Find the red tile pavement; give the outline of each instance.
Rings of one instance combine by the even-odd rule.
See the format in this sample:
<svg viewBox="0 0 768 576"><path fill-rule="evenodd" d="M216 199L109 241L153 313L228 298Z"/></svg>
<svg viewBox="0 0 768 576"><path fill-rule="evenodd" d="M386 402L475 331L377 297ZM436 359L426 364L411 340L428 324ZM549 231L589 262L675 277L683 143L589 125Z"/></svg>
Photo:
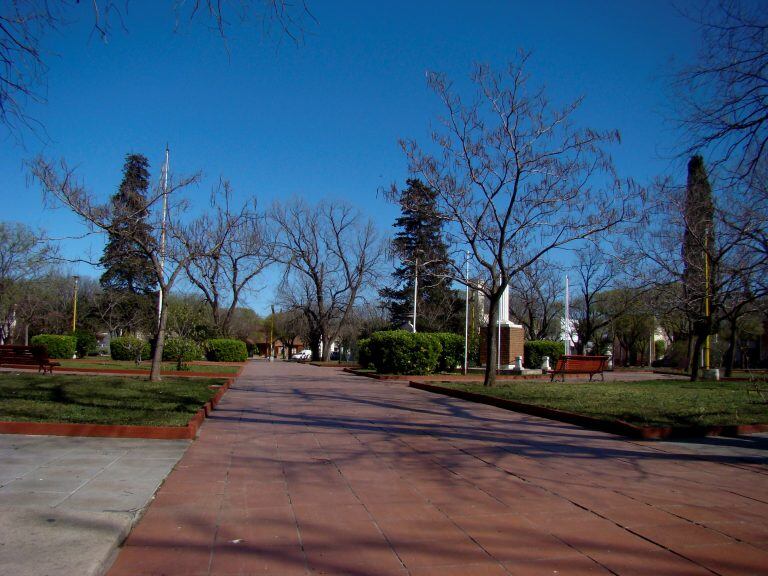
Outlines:
<svg viewBox="0 0 768 576"><path fill-rule="evenodd" d="M346 374L338 370L297 364L255 362L248 365L158 493L148 511L130 535L109 574L113 576L168 575L461 575L618 574L697 575L768 574L768 467L764 456L724 448L706 456L695 445L642 443L559 423Z"/></svg>

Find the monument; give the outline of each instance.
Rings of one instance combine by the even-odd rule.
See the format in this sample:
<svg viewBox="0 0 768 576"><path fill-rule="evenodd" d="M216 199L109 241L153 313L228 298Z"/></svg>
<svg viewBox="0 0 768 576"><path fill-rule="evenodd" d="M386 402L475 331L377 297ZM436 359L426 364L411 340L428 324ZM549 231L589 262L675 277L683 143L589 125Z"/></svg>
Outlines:
<svg viewBox="0 0 768 576"><path fill-rule="evenodd" d="M524 331L523 326L509 321L509 286L506 286L499 304L499 312L496 327L499 346L499 369L522 372L522 361L517 361L518 356L522 359L524 352ZM487 362L486 345L487 331L485 327L481 330L480 353L480 363L485 366Z"/></svg>

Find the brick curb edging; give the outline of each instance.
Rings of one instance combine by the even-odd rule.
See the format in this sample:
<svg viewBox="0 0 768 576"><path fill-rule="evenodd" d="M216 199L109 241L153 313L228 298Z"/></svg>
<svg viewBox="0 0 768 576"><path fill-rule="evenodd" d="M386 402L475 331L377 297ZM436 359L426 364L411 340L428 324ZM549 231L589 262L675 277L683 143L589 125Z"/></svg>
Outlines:
<svg viewBox="0 0 768 576"><path fill-rule="evenodd" d="M230 378L221 386L216 394L198 410L185 426L148 426L59 423L19 422L0 422L0 433L5 434L68 436L127 438L162 439L170 440L179 439L194 439L200 426L204 420L214 409L233 382L235 378Z"/></svg>
<svg viewBox="0 0 768 576"><path fill-rule="evenodd" d="M413 375L380 374L373 372L368 372L350 368L344 368L344 371L358 376L362 376L379 380L390 380L409 381L415 376ZM505 374L500 376L499 379L504 381L521 380L539 380L549 378L549 374L535 374L527 375ZM454 374L436 374L431 376L427 376L425 380L432 379L442 381L454 379L459 382L466 376L455 372Z"/></svg>
<svg viewBox="0 0 768 576"><path fill-rule="evenodd" d="M59 374L68 372L101 375L149 376L149 370L140 370L105 368L104 369L96 368L60 367L57 368ZM161 376L188 377L232 378L239 377L246 365L240 367L236 373L219 373L205 372L183 371L161 371ZM4 364L3 368L35 370L28 365L24 365Z"/></svg>
<svg viewBox="0 0 768 576"><path fill-rule="evenodd" d="M411 380L408 387L479 403L573 424L592 429L643 440L659 440L675 438L710 436L735 436L768 431L768 424L677 427L648 427L638 426L619 420L607 421L575 413L533 405L435 385Z"/></svg>

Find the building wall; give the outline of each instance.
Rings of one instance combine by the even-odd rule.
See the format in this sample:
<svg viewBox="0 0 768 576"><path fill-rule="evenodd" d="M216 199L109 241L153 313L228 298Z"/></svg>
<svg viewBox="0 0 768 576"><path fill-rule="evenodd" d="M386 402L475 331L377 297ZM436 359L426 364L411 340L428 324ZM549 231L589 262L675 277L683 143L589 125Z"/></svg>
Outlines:
<svg viewBox="0 0 768 576"><path fill-rule="evenodd" d="M524 356L524 329L520 326L502 326L501 331L500 365L514 365L516 356ZM481 365L486 365L487 361L486 352L486 335L487 331L486 327L482 327L480 337L480 361Z"/></svg>

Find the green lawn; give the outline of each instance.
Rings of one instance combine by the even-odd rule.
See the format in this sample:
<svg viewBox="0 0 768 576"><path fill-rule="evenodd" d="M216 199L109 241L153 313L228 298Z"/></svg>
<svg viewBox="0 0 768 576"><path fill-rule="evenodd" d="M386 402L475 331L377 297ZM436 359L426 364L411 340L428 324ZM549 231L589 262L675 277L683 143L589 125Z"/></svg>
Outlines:
<svg viewBox="0 0 768 576"><path fill-rule="evenodd" d="M105 369L138 370L149 371L151 367L151 360L145 360L138 367L134 361L123 361L113 360L109 358L95 358L73 359L59 359L55 361L60 363L63 369L70 368ZM242 364L216 363L187 363L189 371L222 374L236 374ZM162 371L176 371L177 366L176 362L162 362Z"/></svg>
<svg viewBox="0 0 768 576"><path fill-rule="evenodd" d="M0 421L14 421L168 426L185 426L189 420L215 393L209 386L215 384L223 384L226 380L213 378L183 378L165 377L160 383L154 383L142 378L126 376L63 375L15 374L1 373L0 378Z"/></svg>
<svg viewBox="0 0 768 576"><path fill-rule="evenodd" d="M577 413L605 420L621 420L641 426L699 426L768 423L768 403L745 382L698 382L657 380L655 381L591 383L558 383L521 381L500 384L493 388L487 388L478 383L430 382L437 385L488 395L524 403ZM763 395L768 396L764 389Z"/></svg>

